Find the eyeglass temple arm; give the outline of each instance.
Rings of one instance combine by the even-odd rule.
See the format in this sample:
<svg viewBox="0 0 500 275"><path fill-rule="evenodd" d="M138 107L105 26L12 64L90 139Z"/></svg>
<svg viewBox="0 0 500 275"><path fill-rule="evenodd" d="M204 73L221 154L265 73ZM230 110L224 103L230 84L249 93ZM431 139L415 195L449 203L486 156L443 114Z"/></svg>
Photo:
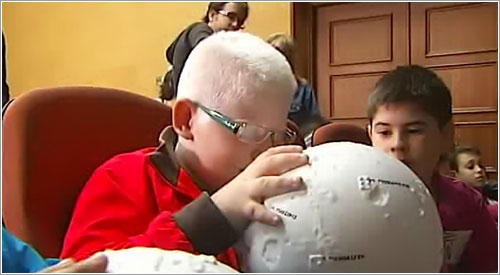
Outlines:
<svg viewBox="0 0 500 275"><path fill-rule="evenodd" d="M239 123L233 122L228 118L214 110L211 110L207 108L202 105L199 106L209 113L209 115L213 117L218 122L230 130L235 134L236 134L241 126L241 125L237 124Z"/></svg>

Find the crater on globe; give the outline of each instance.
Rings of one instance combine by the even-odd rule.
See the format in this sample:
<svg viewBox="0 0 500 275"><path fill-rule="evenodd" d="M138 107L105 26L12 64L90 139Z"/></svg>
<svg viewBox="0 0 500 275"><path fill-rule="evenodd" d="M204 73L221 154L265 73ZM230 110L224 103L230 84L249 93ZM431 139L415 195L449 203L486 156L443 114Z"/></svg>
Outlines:
<svg viewBox="0 0 500 275"><path fill-rule="evenodd" d="M311 273L316 272L363 272L404 273L439 272L442 262L443 253L442 228L436 206L429 192L423 183L406 165L394 158L372 147L348 142L333 142L305 149L311 163L288 172L284 176L302 176L308 190L289 193L271 198L265 201L265 206L281 216L283 224L277 227L256 223L251 223L237 247L242 262L242 271L263 273L276 272L282 273L295 272Z"/></svg>

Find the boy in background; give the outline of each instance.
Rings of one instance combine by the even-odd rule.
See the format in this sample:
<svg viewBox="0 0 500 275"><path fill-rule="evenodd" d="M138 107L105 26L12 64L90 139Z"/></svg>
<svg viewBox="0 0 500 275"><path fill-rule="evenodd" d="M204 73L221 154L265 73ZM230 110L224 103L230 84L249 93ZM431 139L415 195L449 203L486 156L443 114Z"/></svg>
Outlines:
<svg viewBox="0 0 500 275"><path fill-rule="evenodd" d="M475 147L467 146L457 146L454 151L449 157L450 169L456 178L467 184L477 191L482 195L484 200L487 205L488 210L496 222L498 224L498 198L490 199L486 191L487 179L485 170L481 162L481 153L479 149Z"/></svg>
<svg viewBox="0 0 500 275"><path fill-rule="evenodd" d="M373 146L400 160L416 173L427 187L436 202L443 227L445 254L442 272L497 272L497 250L498 232L494 221L490 215L480 194L462 182L454 182L452 178L441 176L436 169L440 156L447 148L453 136L451 93L441 79L433 72L420 66L408 66L397 68L384 76L377 82L374 92L369 96L368 115L370 120L369 133Z"/></svg>

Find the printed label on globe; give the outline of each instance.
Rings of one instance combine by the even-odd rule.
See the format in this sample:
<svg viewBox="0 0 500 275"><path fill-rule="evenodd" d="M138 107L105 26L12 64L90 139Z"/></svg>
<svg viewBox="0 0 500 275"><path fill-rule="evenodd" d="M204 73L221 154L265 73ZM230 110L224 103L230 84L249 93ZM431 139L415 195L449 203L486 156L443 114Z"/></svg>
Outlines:
<svg viewBox="0 0 500 275"><path fill-rule="evenodd" d="M294 220L298 219L297 218L297 215L286 210L275 206L270 206L271 210L280 214L285 217L292 218Z"/></svg>
<svg viewBox="0 0 500 275"><path fill-rule="evenodd" d="M381 185L387 185L404 187L408 189L410 189L410 185L405 183L393 181L385 179L376 178L367 176L359 176L358 179L359 189L364 191L365 190L371 190L374 186L378 184Z"/></svg>
<svg viewBox="0 0 500 275"><path fill-rule="evenodd" d="M315 255L309 255L309 264L312 266L319 266L325 263L326 262L330 262L349 261L354 261L361 260L365 258L365 254L357 254L335 255L324 255L319 254Z"/></svg>

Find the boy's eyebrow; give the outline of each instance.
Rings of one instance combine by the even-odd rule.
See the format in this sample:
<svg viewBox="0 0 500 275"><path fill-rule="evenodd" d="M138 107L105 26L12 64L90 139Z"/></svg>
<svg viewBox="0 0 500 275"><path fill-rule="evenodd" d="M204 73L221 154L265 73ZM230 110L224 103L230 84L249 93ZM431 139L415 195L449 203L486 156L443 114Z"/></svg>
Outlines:
<svg viewBox="0 0 500 275"><path fill-rule="evenodd" d="M375 123L374 127L381 126L390 126L390 124L388 123L382 122L379 122Z"/></svg>
<svg viewBox="0 0 500 275"><path fill-rule="evenodd" d="M416 121L412 121L404 124L404 126L408 127L409 126L423 126L428 125L423 121L418 120ZM385 122L378 122L376 123L375 123L374 127L381 126L390 126L390 124Z"/></svg>
<svg viewBox="0 0 500 275"><path fill-rule="evenodd" d="M405 126L424 126L428 124L423 121L411 121L413 122L406 123Z"/></svg>

